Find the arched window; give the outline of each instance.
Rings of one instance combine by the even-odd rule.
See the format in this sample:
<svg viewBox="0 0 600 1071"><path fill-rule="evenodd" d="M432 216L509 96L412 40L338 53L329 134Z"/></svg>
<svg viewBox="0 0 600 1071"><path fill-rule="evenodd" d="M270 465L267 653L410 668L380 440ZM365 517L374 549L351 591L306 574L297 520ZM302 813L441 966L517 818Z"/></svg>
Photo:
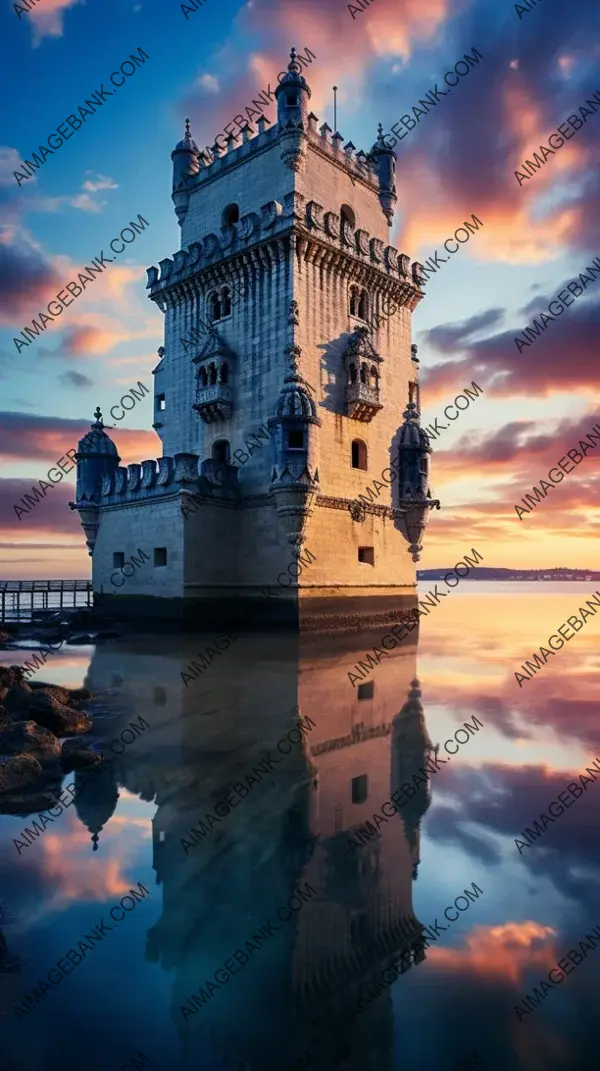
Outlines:
<svg viewBox="0 0 600 1071"><path fill-rule="evenodd" d="M359 290L356 285L352 285L349 292L350 300L350 315L355 317L358 313L359 295Z"/></svg>
<svg viewBox="0 0 600 1071"><path fill-rule="evenodd" d="M350 206L346 204L342 204L340 210L340 214L341 220L343 220L350 224L354 228L356 224L356 218L355 214L353 210Z"/></svg>
<svg viewBox="0 0 600 1071"><path fill-rule="evenodd" d="M202 387L206 387L208 384L208 378L207 373L204 367L200 369L200 379Z"/></svg>
<svg viewBox="0 0 600 1071"><path fill-rule="evenodd" d="M217 321L221 319L221 311L219 299L217 294L213 292L209 295L208 300L209 319L213 322Z"/></svg>
<svg viewBox="0 0 600 1071"><path fill-rule="evenodd" d="M356 383L357 379L357 373L355 364L351 363L349 367L350 377L350 383L352 384Z"/></svg>
<svg viewBox="0 0 600 1071"><path fill-rule="evenodd" d="M362 289L360 292L360 296L358 306L358 317L364 320L368 320L368 295L366 290Z"/></svg>
<svg viewBox="0 0 600 1071"><path fill-rule="evenodd" d="M223 287L220 294L221 318L231 315L231 295L228 287Z"/></svg>
<svg viewBox="0 0 600 1071"><path fill-rule="evenodd" d="M230 447L229 440L224 439L213 442L212 449L212 460L221 464L228 464L230 460Z"/></svg>
<svg viewBox="0 0 600 1071"><path fill-rule="evenodd" d="M211 363L209 370L209 374L210 384L214 386L217 382L217 371L216 367L214 363Z"/></svg>
<svg viewBox="0 0 600 1071"><path fill-rule="evenodd" d="M288 92L286 95L286 105L290 107L297 107L299 102L298 99L298 92Z"/></svg>
<svg viewBox="0 0 600 1071"><path fill-rule="evenodd" d="M236 203L232 203L227 205L222 214L222 227L229 227L239 222L239 208Z"/></svg>
<svg viewBox="0 0 600 1071"><path fill-rule="evenodd" d="M377 387L378 373L376 366L372 366L370 371L371 379L371 384L373 387Z"/></svg>
<svg viewBox="0 0 600 1071"><path fill-rule="evenodd" d="M220 384L228 384L228 365L226 361L221 367L220 376Z"/></svg>
<svg viewBox="0 0 600 1071"><path fill-rule="evenodd" d="M351 457L352 467L361 470L367 470L367 448L365 443L362 440L356 439L352 441L351 448Z"/></svg>
<svg viewBox="0 0 600 1071"><path fill-rule="evenodd" d="M367 366L363 362L360 369L360 380L362 384L367 384Z"/></svg>

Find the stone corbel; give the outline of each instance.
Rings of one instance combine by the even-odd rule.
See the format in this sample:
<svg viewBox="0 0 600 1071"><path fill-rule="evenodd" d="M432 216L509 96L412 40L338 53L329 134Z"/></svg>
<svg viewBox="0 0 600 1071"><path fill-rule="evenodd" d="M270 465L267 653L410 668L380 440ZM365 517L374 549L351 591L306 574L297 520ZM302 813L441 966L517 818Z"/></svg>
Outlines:
<svg viewBox="0 0 600 1071"><path fill-rule="evenodd" d="M150 488L154 485L156 474L156 462L153 458L149 460L144 460L141 464L141 488L146 489Z"/></svg>
<svg viewBox="0 0 600 1071"><path fill-rule="evenodd" d="M427 281L426 275L423 275L423 265L419 262L413 262L412 267L412 274L413 282L420 287L424 285Z"/></svg>
<svg viewBox="0 0 600 1071"><path fill-rule="evenodd" d="M251 212L241 217L239 224L239 229L238 233L241 241L249 241L253 236L259 232L260 228L260 220L258 214L255 212Z"/></svg>
<svg viewBox="0 0 600 1071"><path fill-rule="evenodd" d="M261 207L262 221L262 229L267 229L275 225L283 211L281 204L277 201L274 200L267 203Z"/></svg>
<svg viewBox="0 0 600 1071"><path fill-rule="evenodd" d="M368 256L370 252L370 234L363 229L359 229L355 231L355 241L357 252L364 255Z"/></svg>
<svg viewBox="0 0 600 1071"><path fill-rule="evenodd" d="M195 267L201 260L203 255L202 242L194 242L190 244L188 251L188 268Z"/></svg>
<svg viewBox="0 0 600 1071"><path fill-rule="evenodd" d="M398 261L398 271L401 277L406 278L410 278L410 266L411 262L409 256L405 254L399 254Z"/></svg>
<svg viewBox="0 0 600 1071"><path fill-rule="evenodd" d="M139 489L140 483L140 463L133 463L127 466L127 492L135 492Z"/></svg>
<svg viewBox="0 0 600 1071"><path fill-rule="evenodd" d="M147 281L146 288L152 288L158 283L159 279L159 272L157 267L153 265L146 270L147 276Z"/></svg>
<svg viewBox="0 0 600 1071"><path fill-rule="evenodd" d="M372 238L370 242L370 250L372 259L377 263L382 263L384 254L384 245L382 241L376 238Z"/></svg>
<svg viewBox="0 0 600 1071"><path fill-rule="evenodd" d="M235 240L236 232L234 227L225 227L221 229L220 244L222 250L224 251L233 247Z"/></svg>
<svg viewBox="0 0 600 1071"><path fill-rule="evenodd" d="M179 274L186 269L187 265L188 255L186 250L178 250L173 256L174 267L173 274Z"/></svg>
<svg viewBox="0 0 600 1071"><path fill-rule="evenodd" d="M174 459L169 456L164 456L158 459L158 474L156 480L157 485L164 486L171 482L173 474L174 464Z"/></svg>
<svg viewBox="0 0 600 1071"><path fill-rule="evenodd" d="M340 237L340 219L339 215L329 210L325 215L324 220L325 231L328 236L336 239Z"/></svg>
<svg viewBox="0 0 600 1071"><path fill-rule="evenodd" d="M314 229L321 230L324 228L323 217L324 207L315 201L311 200L307 206L307 221L309 226Z"/></svg>

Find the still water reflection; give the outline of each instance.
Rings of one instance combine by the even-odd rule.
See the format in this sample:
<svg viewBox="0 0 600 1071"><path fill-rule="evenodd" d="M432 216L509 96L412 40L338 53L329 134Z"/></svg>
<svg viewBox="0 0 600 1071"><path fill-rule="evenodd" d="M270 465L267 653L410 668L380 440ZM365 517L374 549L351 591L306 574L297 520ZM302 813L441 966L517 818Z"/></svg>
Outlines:
<svg viewBox="0 0 600 1071"><path fill-rule="evenodd" d="M58 654L47 667L48 679L70 686L85 685L107 702L90 738L102 747L141 714L150 727L20 856L12 843L37 814L0 816L2 922L9 956L22 961L20 969L0 972L0 1065L12 1071L116 1071L138 1050L160 1071L284 1071L291 1066L358 1071L451 1070L476 1050L484 1068L559 1071L591 1067L598 1046L597 984L600 950L593 952L534 1011L518 1020L513 1008L599 921L598 785L594 785L522 856L513 841L600 752L597 716L600 623L593 620L520 690L513 673L590 594L589 585L561 584L495 591L466 582L422 622L419 643L394 650L371 672L360 699L347 674L381 636L315 642L286 636L245 636L186 689L179 674L205 645L201 638L144 636ZM139 881L151 893L28 1015L17 1020L10 1009ZM473 881L484 893L352 1022L347 1016L407 945L401 922L410 914L430 927ZM482 726L438 771L357 851L347 842L431 758L474 715ZM180 1010L253 935L307 882L316 893L191 1015ZM181 844L231 786L242 783L259 763L264 773L251 792L190 849ZM315 724L279 763L264 763L299 715ZM21 660L4 651L3 664Z"/></svg>

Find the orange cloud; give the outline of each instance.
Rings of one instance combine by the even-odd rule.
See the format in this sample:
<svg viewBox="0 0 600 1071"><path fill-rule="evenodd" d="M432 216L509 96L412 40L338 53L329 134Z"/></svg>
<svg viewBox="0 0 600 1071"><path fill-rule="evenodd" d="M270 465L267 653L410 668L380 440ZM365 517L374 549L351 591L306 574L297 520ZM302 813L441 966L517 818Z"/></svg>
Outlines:
<svg viewBox="0 0 600 1071"><path fill-rule="evenodd" d="M426 957L439 969L472 974L491 981L499 979L512 984L519 983L526 971L534 967L550 969L557 961L556 949L552 939L557 932L551 927L543 926L533 921L526 921L521 923L511 922L492 927L476 926L465 939L466 948L430 948Z"/></svg>

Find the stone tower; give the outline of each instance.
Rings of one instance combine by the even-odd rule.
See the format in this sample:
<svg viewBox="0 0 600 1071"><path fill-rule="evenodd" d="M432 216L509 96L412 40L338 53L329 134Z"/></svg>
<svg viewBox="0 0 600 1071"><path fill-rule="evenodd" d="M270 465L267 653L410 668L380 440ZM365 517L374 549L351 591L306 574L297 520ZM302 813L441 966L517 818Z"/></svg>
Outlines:
<svg viewBox="0 0 600 1071"><path fill-rule="evenodd" d="M148 270L149 296L165 314L165 340L155 372L155 428L162 442L165 457L105 476L101 493L93 575L104 580L105 564L96 564L129 519L113 506L135 509L135 550L144 536L161 544L161 577L141 568L118 596L151 595L222 615L224 606L253 605L260 618L274 614L288 620L346 619L349 596L370 616L399 609L399 599L415 599L415 568L431 500L428 482L429 441L419 426L418 361L411 350L411 313L423 296L421 267L388 243L396 199L396 157L380 133L369 153L359 152L309 110L311 92L294 51L276 90L277 122L272 127L264 116L219 147L206 167L186 121L186 133L173 152L173 202L181 233L181 250ZM263 585L271 585L278 598L266 598Z"/></svg>

